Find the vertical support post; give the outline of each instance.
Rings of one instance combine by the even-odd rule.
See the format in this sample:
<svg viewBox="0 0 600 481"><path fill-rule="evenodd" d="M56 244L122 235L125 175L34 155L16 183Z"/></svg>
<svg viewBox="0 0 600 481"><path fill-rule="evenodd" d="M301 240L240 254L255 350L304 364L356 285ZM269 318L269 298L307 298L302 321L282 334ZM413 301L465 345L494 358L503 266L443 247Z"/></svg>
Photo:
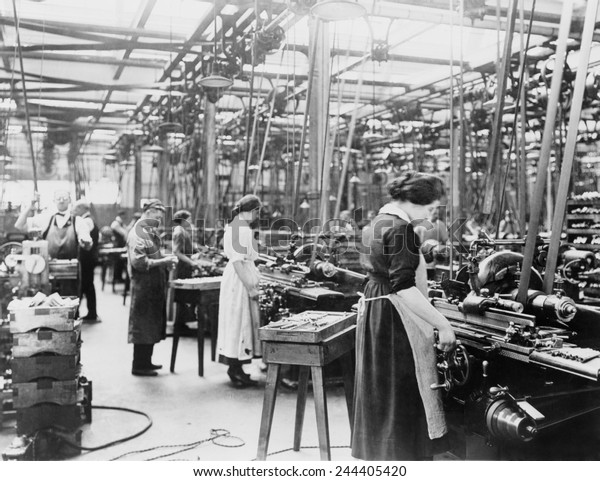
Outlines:
<svg viewBox="0 0 600 481"><path fill-rule="evenodd" d="M171 154L169 152L169 147L166 138L161 142L161 145L164 150L162 155L161 160L157 165L157 185L156 194L159 199L164 203L168 203L168 172L169 158Z"/></svg>
<svg viewBox="0 0 600 481"><path fill-rule="evenodd" d="M317 41L316 48L309 48L315 55L313 75L309 80L314 86L311 92L312 97L309 107L309 168L311 173L310 182L310 192L313 193L312 199L316 200L322 184L322 164L326 146L327 107L329 100L329 77L330 73L329 58L329 47L328 43L329 33L328 24L311 17L309 21L309 43ZM309 212L312 219L320 214L318 205L313 201Z"/></svg>
<svg viewBox="0 0 600 481"><path fill-rule="evenodd" d="M142 173L141 150L140 145L136 142L135 146L134 157L134 186L133 207L134 211L139 210L141 205L142 191Z"/></svg>
<svg viewBox="0 0 600 481"><path fill-rule="evenodd" d="M214 227L216 220L216 214L215 210L217 201L216 196L216 104L206 98L205 104L204 121L204 126L205 134L204 138L205 144L203 149L205 157L203 182L204 190L204 203L205 207L204 214L204 219L206 227Z"/></svg>

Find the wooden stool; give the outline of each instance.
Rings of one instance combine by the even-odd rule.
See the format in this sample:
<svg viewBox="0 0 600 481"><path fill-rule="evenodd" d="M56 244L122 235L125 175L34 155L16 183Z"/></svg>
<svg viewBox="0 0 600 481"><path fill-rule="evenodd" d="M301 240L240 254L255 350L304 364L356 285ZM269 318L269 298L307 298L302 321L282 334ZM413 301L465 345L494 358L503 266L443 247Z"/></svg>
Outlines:
<svg viewBox="0 0 600 481"><path fill-rule="evenodd" d="M324 388L323 367L339 357L342 362L344 385L350 425L352 427L353 415L353 398L354 366L351 355L355 345L355 326L351 325L343 330L317 343L299 340L295 342L264 340L263 349L263 356L268 365L267 377L260 428L257 459L262 460L266 459L272 423L281 365L288 364L300 366L300 373L295 421L293 450L300 451L301 438L308 387L309 373L312 375L320 454L322 460L331 460L326 394Z"/></svg>
<svg viewBox="0 0 600 481"><path fill-rule="evenodd" d="M215 356L217 331L218 306L221 276L170 281L170 286L173 290L173 301L177 304L192 304L194 311L194 316L198 323L196 331L198 354L198 376L204 376L204 336L207 320L209 326L211 338L211 358L214 362ZM175 326L173 334L170 368L170 372L174 372L178 346L181 333Z"/></svg>

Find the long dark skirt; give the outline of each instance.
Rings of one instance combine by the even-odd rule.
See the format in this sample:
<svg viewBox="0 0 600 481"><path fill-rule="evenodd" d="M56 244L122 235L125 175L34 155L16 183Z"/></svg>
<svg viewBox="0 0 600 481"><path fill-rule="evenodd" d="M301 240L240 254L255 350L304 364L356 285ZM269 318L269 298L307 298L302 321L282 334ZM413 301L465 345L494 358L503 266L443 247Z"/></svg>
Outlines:
<svg viewBox="0 0 600 481"><path fill-rule="evenodd" d="M418 389L412 352L406 332L399 314L388 299L367 302L365 319L360 321L357 327L356 372L354 410L354 421L352 441L352 456L366 460L413 460L426 459L447 449L447 441L444 437L433 441L429 439L424 409ZM389 294L389 285L369 279L364 292L366 299Z"/></svg>

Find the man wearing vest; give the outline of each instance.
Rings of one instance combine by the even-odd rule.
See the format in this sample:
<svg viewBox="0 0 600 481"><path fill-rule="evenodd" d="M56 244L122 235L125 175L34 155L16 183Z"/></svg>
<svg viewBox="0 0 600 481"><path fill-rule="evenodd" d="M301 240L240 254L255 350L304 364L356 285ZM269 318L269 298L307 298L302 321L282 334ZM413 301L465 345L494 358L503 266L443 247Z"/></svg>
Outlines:
<svg viewBox="0 0 600 481"><path fill-rule="evenodd" d="M49 209L39 214L29 217L34 211L37 199L33 200L30 206L21 213L15 224L15 228L27 232L41 232L41 238L48 241L48 254L51 259L77 259L79 249L90 250L93 244L89 229L84 220L71 214L68 209L70 202L70 193L60 190L55 192L54 197L55 209ZM60 295L65 296L79 296L79 282L68 279L63 279L55 285Z"/></svg>
<svg viewBox="0 0 600 481"><path fill-rule="evenodd" d="M90 250L79 249L80 279L80 301L85 295L88 309L87 315L82 317L83 321L100 322L96 309L96 296L94 284L94 274L95 268L98 263L98 248L99 230L94 221L90 213L90 203L83 199L80 199L75 202L73 209L73 215L81 217L87 225L93 244Z"/></svg>

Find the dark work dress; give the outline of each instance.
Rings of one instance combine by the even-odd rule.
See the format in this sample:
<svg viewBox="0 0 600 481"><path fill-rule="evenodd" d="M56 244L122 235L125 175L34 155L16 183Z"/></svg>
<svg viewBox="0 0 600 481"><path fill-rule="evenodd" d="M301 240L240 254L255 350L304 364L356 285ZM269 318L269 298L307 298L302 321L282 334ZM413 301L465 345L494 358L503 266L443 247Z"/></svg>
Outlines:
<svg viewBox="0 0 600 481"><path fill-rule="evenodd" d="M401 319L388 298L367 302L365 315L358 322L357 331L356 370L352 456L366 460L415 460L427 458L446 449L444 438L433 441L429 439L425 414L416 379L412 350ZM385 295L415 286L416 270L419 264L419 241L411 224L391 214L379 214L363 232L363 245L370 248L369 252L361 256L361 262L369 275L364 294L366 299Z"/></svg>

